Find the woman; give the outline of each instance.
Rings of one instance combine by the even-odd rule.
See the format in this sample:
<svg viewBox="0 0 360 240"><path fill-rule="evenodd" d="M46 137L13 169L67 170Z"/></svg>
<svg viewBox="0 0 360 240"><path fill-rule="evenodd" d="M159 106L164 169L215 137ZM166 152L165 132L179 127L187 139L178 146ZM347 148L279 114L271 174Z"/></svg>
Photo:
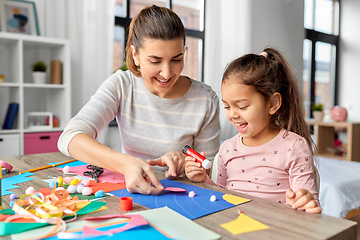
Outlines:
<svg viewBox="0 0 360 240"><path fill-rule="evenodd" d="M219 147L219 115L218 98L213 90L205 84L180 75L184 67L185 41L185 29L179 17L169 8L154 6L144 8L133 20L130 25L126 49L126 60L129 71L117 71L106 80L88 102L70 122L60 137L58 144L60 151L87 163L115 171L124 173L128 191L146 194L158 194L164 189L158 180L151 166L166 167L165 177L177 176L184 173L185 161L185 155L180 151L186 144L200 151L205 152L210 159L215 155ZM107 125L116 116L121 136L123 148L122 153L117 152L95 141L99 131Z"/></svg>

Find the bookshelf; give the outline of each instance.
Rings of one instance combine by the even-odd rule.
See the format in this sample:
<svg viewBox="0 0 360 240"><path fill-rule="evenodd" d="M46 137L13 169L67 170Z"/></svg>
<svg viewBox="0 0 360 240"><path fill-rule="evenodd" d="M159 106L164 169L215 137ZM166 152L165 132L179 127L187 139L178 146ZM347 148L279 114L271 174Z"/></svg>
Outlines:
<svg viewBox="0 0 360 240"><path fill-rule="evenodd" d="M71 73L70 50L70 41L63 39L58 39L39 36L32 36L23 34L0 32L0 75L4 75L4 82L0 82L0 157L4 156L21 155L25 154L24 149L26 135L37 133L42 136L48 133L58 133L62 131L70 120L71 116ZM55 127L29 127L26 117L33 112L50 112L59 119L59 125ZM32 74L32 65L38 61L42 61L46 63L47 67L47 82L44 84L37 84L33 83ZM2 129L8 106L12 102L19 103L19 108L16 120L12 129ZM51 61L60 59L62 70L62 80L61 84L50 84L51 66ZM39 143L43 144L45 153L47 144ZM19 149L15 151L18 154L14 154L14 149Z"/></svg>
<svg viewBox="0 0 360 240"><path fill-rule="evenodd" d="M359 146L360 142L360 123L346 122L327 122L315 121L311 119L307 121L307 125L314 126L316 134L316 136L314 140L317 146L317 150L315 154L320 156L350 161L360 161L360 150ZM346 133L346 144L347 142L346 155L344 156L339 156L328 150L331 148L335 145L334 144L336 130Z"/></svg>

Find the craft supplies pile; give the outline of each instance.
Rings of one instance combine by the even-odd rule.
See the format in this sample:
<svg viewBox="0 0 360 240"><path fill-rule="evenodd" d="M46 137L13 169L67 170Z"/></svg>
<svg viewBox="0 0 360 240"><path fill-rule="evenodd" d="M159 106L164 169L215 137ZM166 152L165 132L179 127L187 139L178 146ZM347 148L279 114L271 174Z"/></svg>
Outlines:
<svg viewBox="0 0 360 240"><path fill-rule="evenodd" d="M221 236L197 224L191 220L241 204L251 201L251 200L167 179L160 180L165 190L159 195L143 195L135 193L129 193L126 189L125 179L122 174L74 160L67 165L51 164L49 166L56 166L59 171L59 176L41 180L48 183L48 188L35 189L34 187L28 187L22 196L17 196L10 191L17 186L13 184L35 180L30 177L48 166L38 168L34 171L29 170L19 175L3 179L2 196L10 195L10 209L0 210L0 236L11 235L13 239L22 239L26 238L35 239L79 239L92 238L96 236L112 236L121 237L125 234L140 234L138 239L144 239L141 233L148 234L152 231L156 235L156 239L168 238L186 239L185 235L178 235L167 229L164 223L158 229L154 229L152 221L156 222L160 221L170 223L166 216L149 213L148 217L143 217L149 210L142 211L138 214L126 214L126 211L133 209L132 204L136 203L152 209L167 208L163 211L171 211L188 220L192 228L200 228L202 233L207 232L212 236L208 239L217 239ZM117 214L89 218L89 217L79 220L79 216L106 209L106 198L114 195L119 197L120 207ZM105 229L93 224L94 220L103 221L108 223L109 219L116 219L112 225ZM164 215L169 216L169 212Z"/></svg>

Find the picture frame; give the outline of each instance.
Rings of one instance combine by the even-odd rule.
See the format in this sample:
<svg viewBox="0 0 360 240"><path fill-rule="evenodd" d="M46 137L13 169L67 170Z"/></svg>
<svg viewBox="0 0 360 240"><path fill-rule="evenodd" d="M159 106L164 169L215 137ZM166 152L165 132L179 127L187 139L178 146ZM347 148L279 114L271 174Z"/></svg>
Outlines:
<svg viewBox="0 0 360 240"><path fill-rule="evenodd" d="M40 35L39 30L36 10L35 3L30 1L20 0L0 0L0 27L1 31L31 35Z"/></svg>

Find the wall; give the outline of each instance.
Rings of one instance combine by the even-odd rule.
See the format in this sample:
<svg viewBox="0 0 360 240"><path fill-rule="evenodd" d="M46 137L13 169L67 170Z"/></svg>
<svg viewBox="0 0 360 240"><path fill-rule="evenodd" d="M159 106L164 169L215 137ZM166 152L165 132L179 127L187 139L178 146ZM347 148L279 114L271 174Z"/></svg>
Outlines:
<svg viewBox="0 0 360 240"><path fill-rule="evenodd" d="M360 0L341 0L340 39L340 44L339 87L339 105L346 107L348 111L348 121L360 122L360 96L359 92L360 84L360 76L358 71L360 64L360 32L357 24L360 22Z"/></svg>
<svg viewBox="0 0 360 240"><path fill-rule="evenodd" d="M304 17L303 14L304 8L304 4L303 0L273 0L269 1L259 0L207 0L206 7L205 58L205 68L204 75L205 83L209 84L217 93L221 99L220 85L222 74L227 64L236 58L248 53L256 53L260 54L265 47L270 46L279 49L286 57L297 73L300 87L302 83L304 26L303 28ZM221 108L220 113L221 133L220 137L222 141L229 138L238 132L227 120L223 108L223 104L220 103Z"/></svg>

